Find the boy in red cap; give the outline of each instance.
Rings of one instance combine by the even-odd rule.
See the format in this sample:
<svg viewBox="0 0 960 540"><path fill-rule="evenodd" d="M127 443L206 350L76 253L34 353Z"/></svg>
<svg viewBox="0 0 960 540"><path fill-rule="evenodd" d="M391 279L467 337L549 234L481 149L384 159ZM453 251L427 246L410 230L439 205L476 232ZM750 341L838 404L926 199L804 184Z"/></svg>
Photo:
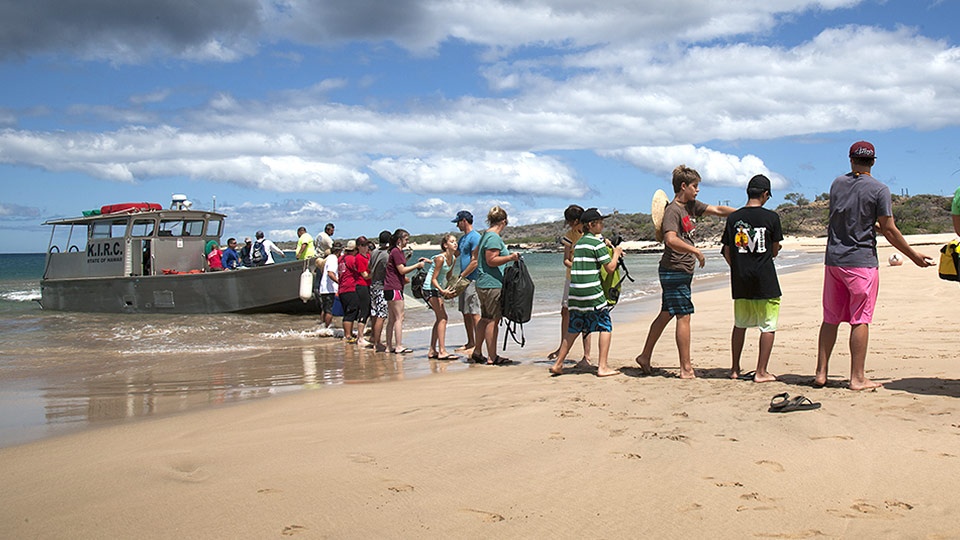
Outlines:
<svg viewBox="0 0 960 540"><path fill-rule="evenodd" d="M837 337L839 324L847 321L851 326L850 341L851 363L849 389L864 390L880 387L880 383L872 381L865 376L865 360L871 323L879 288L879 265L876 248L876 224L889 243L922 268L933 265L933 260L911 248L895 224L889 188L871 176L871 171L876 159L874 146L865 140L852 144L849 153L851 171L836 178L831 185L828 234L825 256L825 273L822 298L823 320L819 333L817 367L813 386L821 387L827 384L829 360Z"/></svg>

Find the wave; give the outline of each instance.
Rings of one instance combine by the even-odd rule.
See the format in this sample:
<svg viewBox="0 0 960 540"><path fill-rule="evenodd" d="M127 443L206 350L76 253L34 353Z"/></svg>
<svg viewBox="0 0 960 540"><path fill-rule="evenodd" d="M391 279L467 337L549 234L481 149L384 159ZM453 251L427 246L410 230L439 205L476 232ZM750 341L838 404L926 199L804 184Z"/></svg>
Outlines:
<svg viewBox="0 0 960 540"><path fill-rule="evenodd" d="M41 298L41 292L39 288L34 289L11 291L0 293L0 299L16 302L26 302L39 301Z"/></svg>

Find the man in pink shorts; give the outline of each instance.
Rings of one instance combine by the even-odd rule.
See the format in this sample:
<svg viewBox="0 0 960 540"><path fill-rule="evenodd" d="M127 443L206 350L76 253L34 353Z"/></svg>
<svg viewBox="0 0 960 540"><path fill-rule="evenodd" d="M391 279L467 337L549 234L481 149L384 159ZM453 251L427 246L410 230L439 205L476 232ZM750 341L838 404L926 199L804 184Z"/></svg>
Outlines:
<svg viewBox="0 0 960 540"><path fill-rule="evenodd" d="M825 270L822 303L823 307L823 322L819 331L817 364L814 386L821 387L827 384L829 359L835 344L840 322L848 322L851 326L850 344L851 364L849 388L853 390L873 389L882 385L865 377L865 363L869 333L879 288L879 265L876 248L876 234L874 225L878 223L880 231L893 246L921 267L933 266L933 260L911 248L895 224L889 189L870 175L876 159L874 146L870 142L861 141L853 144L849 153L851 171L835 179L831 185L828 235L825 257Z"/></svg>

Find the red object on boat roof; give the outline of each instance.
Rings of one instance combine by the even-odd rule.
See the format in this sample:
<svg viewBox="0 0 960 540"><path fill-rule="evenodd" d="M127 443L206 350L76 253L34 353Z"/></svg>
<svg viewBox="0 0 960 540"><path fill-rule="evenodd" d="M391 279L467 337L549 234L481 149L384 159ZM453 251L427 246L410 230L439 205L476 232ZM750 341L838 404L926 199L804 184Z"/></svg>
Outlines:
<svg viewBox="0 0 960 540"><path fill-rule="evenodd" d="M138 203L120 203L101 206L101 214L109 214L125 212L126 213L132 213L144 211L161 210L162 208L161 204L155 203L140 202Z"/></svg>

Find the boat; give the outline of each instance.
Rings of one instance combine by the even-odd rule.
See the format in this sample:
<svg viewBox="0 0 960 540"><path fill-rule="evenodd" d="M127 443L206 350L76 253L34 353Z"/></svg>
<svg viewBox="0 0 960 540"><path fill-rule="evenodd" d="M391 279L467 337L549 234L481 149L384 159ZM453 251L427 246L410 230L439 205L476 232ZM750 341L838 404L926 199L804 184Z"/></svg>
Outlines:
<svg viewBox="0 0 960 540"><path fill-rule="evenodd" d="M48 310L107 313L154 314L266 313L317 313L317 303L311 299L313 260L283 262L234 270L212 271L207 267L205 247L211 240L219 245L226 215L213 211L195 210L184 195L176 194L167 209L156 203L126 203L106 205L77 217L51 220L43 223L52 227L41 284L41 307Z"/></svg>

